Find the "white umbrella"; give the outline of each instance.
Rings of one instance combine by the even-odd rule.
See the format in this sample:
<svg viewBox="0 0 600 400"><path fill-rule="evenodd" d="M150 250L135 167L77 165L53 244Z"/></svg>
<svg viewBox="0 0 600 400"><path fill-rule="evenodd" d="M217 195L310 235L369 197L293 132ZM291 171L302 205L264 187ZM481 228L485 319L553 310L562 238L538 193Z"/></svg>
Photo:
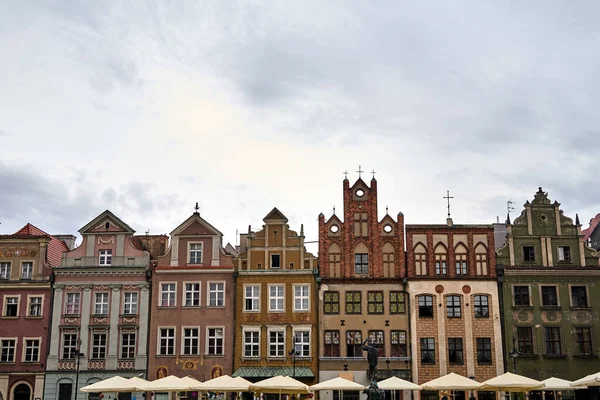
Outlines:
<svg viewBox="0 0 600 400"><path fill-rule="evenodd" d="M540 389L544 387L543 383L539 381L513 373L507 372L492 379L490 379L483 382L481 389L497 391L520 392L525 392L536 389Z"/></svg>
<svg viewBox="0 0 600 400"><path fill-rule="evenodd" d="M481 387L481 383L471 379L462 376L455 373L449 373L449 374L427 382L422 384L421 388L425 390L450 390L457 391L472 390L476 390Z"/></svg>
<svg viewBox="0 0 600 400"><path fill-rule="evenodd" d="M588 375L575 381L574 381L570 384L572 387L587 386L600 386L600 372L594 374Z"/></svg>
<svg viewBox="0 0 600 400"><path fill-rule="evenodd" d="M120 376L116 376L109 378L84 387L79 390L85 392L89 392L93 393L98 392L127 392L134 391L135 388L129 380Z"/></svg>
<svg viewBox="0 0 600 400"><path fill-rule="evenodd" d="M325 390L338 390L340 400L343 396L343 390L353 391L365 390L365 386L341 377L337 377L311 386L308 388L312 391Z"/></svg>
<svg viewBox="0 0 600 400"><path fill-rule="evenodd" d="M224 375L205 382L200 383L193 388L201 391L217 391L234 392L247 391L252 382L250 382L241 377L233 377L226 375Z"/></svg>
<svg viewBox="0 0 600 400"><path fill-rule="evenodd" d="M168 376L154 381L152 381L145 385L140 386L140 390L147 391L163 392L180 391L184 391L191 390L190 384L177 377L173 375Z"/></svg>
<svg viewBox="0 0 600 400"><path fill-rule="evenodd" d="M147 380L137 377L138 376L130 378L128 380L132 386L132 387L137 388L143 385L145 385L149 383Z"/></svg>
<svg viewBox="0 0 600 400"><path fill-rule="evenodd" d="M385 390L421 390L421 386L394 376L386 379L378 383L378 387Z"/></svg>
<svg viewBox="0 0 600 400"><path fill-rule="evenodd" d="M542 394L542 398L545 399L545 391L554 391L554 398L556 398L556 391L568 391L578 389L583 389L588 387L583 386L579 387L572 387L571 384L573 382L555 377L552 377L542 381L545 385Z"/></svg>
<svg viewBox="0 0 600 400"><path fill-rule="evenodd" d="M283 393L281 392L292 394L306 394L310 392L309 386L293 378L286 376L276 376L252 384L248 387L252 391L263 393Z"/></svg>
<svg viewBox="0 0 600 400"><path fill-rule="evenodd" d="M191 389L201 384L201 382L192 377L188 376L185 377L181 378L180 377L181 382L185 384L189 385L190 389Z"/></svg>

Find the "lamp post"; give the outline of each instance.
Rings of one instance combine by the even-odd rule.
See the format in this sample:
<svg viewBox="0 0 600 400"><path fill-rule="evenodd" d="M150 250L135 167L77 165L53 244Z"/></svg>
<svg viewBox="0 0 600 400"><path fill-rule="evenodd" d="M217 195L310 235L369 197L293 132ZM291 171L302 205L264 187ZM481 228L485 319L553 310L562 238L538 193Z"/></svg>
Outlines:
<svg viewBox="0 0 600 400"><path fill-rule="evenodd" d="M81 340L79 337L77 340L77 350L75 354L77 359L76 366L76 372L75 389L74 400L77 400L78 388L78 382L80 366L80 357L84 355L80 350Z"/></svg>
<svg viewBox="0 0 600 400"><path fill-rule="evenodd" d="M513 359L513 373L517 374L516 373L516 368L517 356L518 358L520 354L517 348L515 338L513 334L513 347L509 354Z"/></svg>
<svg viewBox="0 0 600 400"><path fill-rule="evenodd" d="M294 347L287 353L292 357L293 367L293 377L295 377L295 359L297 354L298 356L299 352Z"/></svg>

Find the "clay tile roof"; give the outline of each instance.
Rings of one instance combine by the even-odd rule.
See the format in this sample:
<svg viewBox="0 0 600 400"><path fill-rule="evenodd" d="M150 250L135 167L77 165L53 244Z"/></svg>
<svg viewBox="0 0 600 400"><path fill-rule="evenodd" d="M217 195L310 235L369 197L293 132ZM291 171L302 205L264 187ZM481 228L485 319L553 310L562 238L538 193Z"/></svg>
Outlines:
<svg viewBox="0 0 600 400"><path fill-rule="evenodd" d="M596 227L600 222L600 214L597 214L595 217L590 220L590 226L586 229L581 231L584 236L584 240L587 240L594 231Z"/></svg>
<svg viewBox="0 0 600 400"><path fill-rule="evenodd" d="M46 259L51 266L59 266L62 262L62 253L68 251L67 245L62 241L48 234L40 229L29 223L12 235L0 235L0 238L13 239L28 239L49 238L50 240L47 247Z"/></svg>

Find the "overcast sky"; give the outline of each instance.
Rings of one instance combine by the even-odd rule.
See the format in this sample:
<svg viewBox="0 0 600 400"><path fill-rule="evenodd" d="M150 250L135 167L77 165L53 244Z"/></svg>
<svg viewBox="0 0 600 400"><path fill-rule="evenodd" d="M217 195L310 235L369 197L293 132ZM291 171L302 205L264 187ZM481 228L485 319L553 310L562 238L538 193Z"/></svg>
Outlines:
<svg viewBox="0 0 600 400"><path fill-rule="evenodd" d="M513 199L518 213L541 185L573 219L577 211L584 226L600 209L596 174L600 141L600 4L596 1L427 1L203 1L22 0L0 2L0 232L9 234L29 222L50 233L73 233L108 208L139 232L168 233L190 215L197 200L201 215L225 234L225 241L235 242L235 229L260 228L264 216L276 205L289 219L292 230L304 223L307 240L317 240L317 216L321 211L329 218L334 204L341 215L343 170L354 183L358 168L377 171L380 219L388 204L391 216L403 211L406 223L445 223L446 212L445 190L450 189L454 223L491 223L506 217L506 200Z"/></svg>

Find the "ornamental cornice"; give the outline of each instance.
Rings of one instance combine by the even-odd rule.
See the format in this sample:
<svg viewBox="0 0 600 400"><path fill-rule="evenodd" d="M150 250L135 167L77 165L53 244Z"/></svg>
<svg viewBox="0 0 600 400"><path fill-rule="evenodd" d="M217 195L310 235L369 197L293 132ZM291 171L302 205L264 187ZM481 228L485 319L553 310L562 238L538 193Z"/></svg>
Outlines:
<svg viewBox="0 0 600 400"><path fill-rule="evenodd" d="M146 273L145 270L141 271L95 271L83 270L75 271L61 270L55 269L54 271L55 275L60 276L136 276L145 277Z"/></svg>

